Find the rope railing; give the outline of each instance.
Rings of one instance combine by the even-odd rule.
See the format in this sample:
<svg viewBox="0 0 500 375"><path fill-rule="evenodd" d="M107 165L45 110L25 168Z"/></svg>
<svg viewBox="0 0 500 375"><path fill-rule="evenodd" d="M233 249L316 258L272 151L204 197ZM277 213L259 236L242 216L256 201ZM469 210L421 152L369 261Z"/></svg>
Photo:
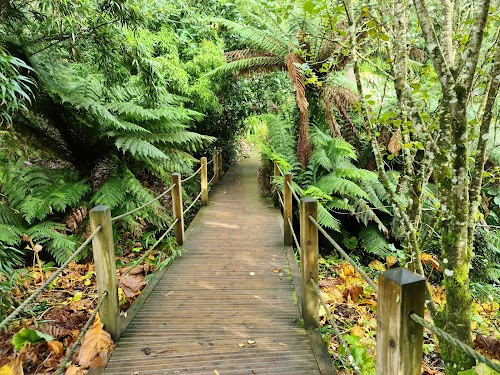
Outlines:
<svg viewBox="0 0 500 375"><path fill-rule="evenodd" d="M215 158L214 157L209 161L207 161L207 166L214 162Z"/></svg>
<svg viewBox="0 0 500 375"><path fill-rule="evenodd" d="M277 168L279 172L280 175L283 176L284 176L284 173L278 164L277 163Z"/></svg>
<svg viewBox="0 0 500 375"><path fill-rule="evenodd" d="M134 264L126 264L130 267L124 272L124 275L128 275L130 273L134 266L135 266L142 263L149 255L159 244L168 234L175 226L179 220L180 219L175 219L171 226L167 229L153 245L136 261L132 262Z"/></svg>
<svg viewBox="0 0 500 375"><path fill-rule="evenodd" d="M83 250L97 234L103 228L99 225L94 231L82 244L41 286L22 303L9 315L0 323L0 331L6 328L11 321L15 318L35 299L46 289L51 285L51 284L62 272Z"/></svg>
<svg viewBox="0 0 500 375"><path fill-rule="evenodd" d="M183 215L185 215L197 202L200 198L202 194L202 192L200 192L197 196L187 208L183 211Z"/></svg>
<svg viewBox="0 0 500 375"><path fill-rule="evenodd" d="M215 173L210 180L209 179L208 184L211 184L214 180L216 176Z"/></svg>
<svg viewBox="0 0 500 375"><path fill-rule="evenodd" d="M300 204L300 198L293 188L293 187L287 180L286 182L292 193L292 195L296 201L296 202Z"/></svg>
<svg viewBox="0 0 500 375"><path fill-rule="evenodd" d="M132 210L125 213L112 218L111 221L113 222L127 216L139 211L157 201L163 197L171 191L175 186L175 184L171 186L166 190L155 198L148 202Z"/></svg>
<svg viewBox="0 0 500 375"><path fill-rule="evenodd" d="M316 292L316 293L321 304L325 311L328 320L340 344L344 350L346 356L353 370L356 375L361 375L361 370L354 360L353 356L351 355L349 347L336 323L330 311L329 306L325 302L321 295L321 292L318 286L315 282L314 279L310 278L310 282Z"/></svg>
<svg viewBox="0 0 500 375"><path fill-rule="evenodd" d="M277 196L280 203L283 208L284 206L285 205L282 197L281 198L281 194L280 195L279 192Z"/></svg>
<svg viewBox="0 0 500 375"><path fill-rule="evenodd" d="M325 237L334 247L344 258L362 277L377 293L378 287L375 283L359 266L336 242L323 228L313 217L309 215L309 219L318 229Z"/></svg>
<svg viewBox="0 0 500 375"><path fill-rule="evenodd" d="M184 179L181 180L182 183L186 182L193 178L201 171L202 167L200 166L194 173Z"/></svg>
<svg viewBox="0 0 500 375"><path fill-rule="evenodd" d="M102 296L102 297L84 326L82 329L75 342L67 353L63 361L57 370L53 375L60 375L64 373L67 365L72 363L72 358L77 349L80 345L83 338L93 323L101 306L108 296L108 292L106 290Z"/></svg>
<svg viewBox="0 0 500 375"><path fill-rule="evenodd" d="M435 326L415 313L411 313L409 318L418 324L426 328L437 336L443 339L452 345L460 349L465 353L477 361L485 364L492 369L500 373L500 364L494 362L488 358L482 355L469 346L458 339L452 336L441 329Z"/></svg>
<svg viewBox="0 0 500 375"><path fill-rule="evenodd" d="M290 219L291 218L286 218L289 220L287 220L290 227L291 232L297 249L298 249L300 255L301 252L301 249L300 244L297 237L294 229L293 228L293 224Z"/></svg>

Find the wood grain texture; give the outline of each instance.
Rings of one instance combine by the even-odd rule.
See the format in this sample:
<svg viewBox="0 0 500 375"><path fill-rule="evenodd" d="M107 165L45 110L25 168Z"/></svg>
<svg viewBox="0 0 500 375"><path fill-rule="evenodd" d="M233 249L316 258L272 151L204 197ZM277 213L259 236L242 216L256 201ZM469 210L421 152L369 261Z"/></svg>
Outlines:
<svg viewBox="0 0 500 375"><path fill-rule="evenodd" d="M280 229L276 214L269 201L261 197L257 185L258 161L248 159L231 168L220 182L208 205L202 208L195 221L186 231L185 255L177 259L164 275L119 340L106 369L105 374L267 374L320 374L308 335L298 322L300 318Z"/></svg>

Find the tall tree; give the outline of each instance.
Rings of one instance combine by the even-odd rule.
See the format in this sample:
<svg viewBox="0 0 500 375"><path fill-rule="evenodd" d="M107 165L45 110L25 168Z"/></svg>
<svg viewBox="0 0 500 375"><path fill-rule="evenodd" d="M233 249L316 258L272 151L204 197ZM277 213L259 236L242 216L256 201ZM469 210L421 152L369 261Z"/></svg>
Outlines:
<svg viewBox="0 0 500 375"><path fill-rule="evenodd" d="M440 28L436 29L429 5L423 0L413 0L413 7L403 1L395 1L390 4L380 0L378 9L355 9L351 1L345 1L351 25L351 43L357 81L367 133L371 142L380 177L392 199L395 217L404 231L404 239L415 270L423 272L420 257L424 230L423 217L430 214L423 212L427 183L434 177L437 184L436 211L432 211L441 240L446 296L446 305L436 311L430 296L428 307L433 311L436 323L465 343L472 345L471 322L471 310L472 300L469 287L469 275L475 226L479 216L478 211L488 137L495 131L491 127L500 81L500 40L494 23L495 7L487 0L469 4L471 16L467 22L459 23L456 18L464 16L453 10L460 5L458 1L449 0L433 4L433 16L440 17ZM369 102L365 100L363 82L359 72L360 61L368 62L389 80L393 82L397 97L399 112L391 123L395 132L402 133L403 162L404 168L396 187L391 186L380 145L375 135L383 124L382 116L374 116ZM365 55L360 54L355 33L355 11L363 13L371 20L381 43L386 42L386 64L376 64ZM425 47L429 61L421 70L432 68L424 84L425 77L408 80L408 58L411 46L410 31ZM472 366L475 361L459 349L440 341L441 352L446 364L446 374L455 374ZM392 9L392 25L381 13L386 9ZM432 105L429 100L430 87L435 90L436 104ZM411 27L415 19L419 28Z"/></svg>

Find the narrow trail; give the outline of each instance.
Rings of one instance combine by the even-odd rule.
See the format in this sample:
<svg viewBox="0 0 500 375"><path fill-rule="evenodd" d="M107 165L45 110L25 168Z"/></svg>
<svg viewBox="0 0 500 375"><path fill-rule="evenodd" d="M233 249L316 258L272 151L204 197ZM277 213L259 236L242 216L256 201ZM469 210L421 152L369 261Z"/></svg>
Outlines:
<svg viewBox="0 0 500 375"><path fill-rule="evenodd" d="M185 255L177 259L160 280L118 342L104 374L112 374L302 374L312 375L320 373L307 333L299 324L299 315L276 211L260 193L257 184L258 160L247 159L232 167L217 187L207 207L203 207L186 232Z"/></svg>

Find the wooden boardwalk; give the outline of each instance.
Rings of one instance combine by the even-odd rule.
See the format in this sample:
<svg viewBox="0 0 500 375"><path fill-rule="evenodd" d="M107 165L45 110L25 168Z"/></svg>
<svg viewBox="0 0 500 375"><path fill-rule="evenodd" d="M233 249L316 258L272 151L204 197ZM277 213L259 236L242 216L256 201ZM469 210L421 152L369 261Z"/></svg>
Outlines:
<svg viewBox="0 0 500 375"><path fill-rule="evenodd" d="M210 198L209 205L201 210L186 232L185 255L177 259L160 280L120 338L104 373L109 374L295 374L315 375L320 372L308 335L299 324L299 313L276 210L260 195L257 185L258 162L248 158L230 169Z"/></svg>

